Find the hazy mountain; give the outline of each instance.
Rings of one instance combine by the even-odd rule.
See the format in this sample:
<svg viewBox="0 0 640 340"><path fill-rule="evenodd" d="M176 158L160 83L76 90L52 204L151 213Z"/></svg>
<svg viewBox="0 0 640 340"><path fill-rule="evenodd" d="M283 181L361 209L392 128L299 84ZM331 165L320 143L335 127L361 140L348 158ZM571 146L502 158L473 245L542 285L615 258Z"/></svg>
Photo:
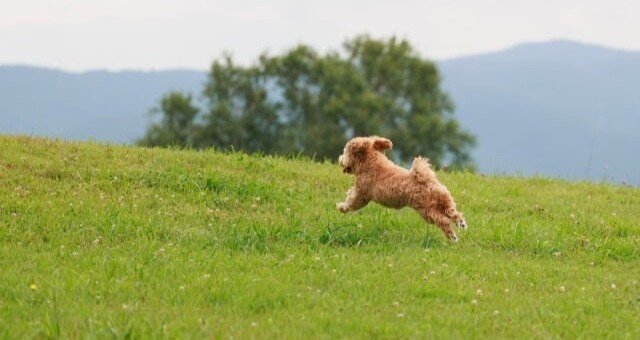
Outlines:
<svg viewBox="0 0 640 340"><path fill-rule="evenodd" d="M116 72L97 71L82 73L69 73L49 69L20 66L0 66L0 133L17 133L49 136L70 139L92 140L119 142L130 142L142 136L150 118L148 111L156 104L163 93L172 90L190 91L199 94L206 76L200 71L175 71L141 72L134 71Z"/></svg>
<svg viewBox="0 0 640 340"><path fill-rule="evenodd" d="M477 134L479 144L474 156L484 172L533 173L574 178L606 179L640 184L640 158L635 150L640 147L640 53L616 50L566 41L525 44L499 52L450 60L439 63L444 79L444 88L450 92L456 104L456 114L466 128Z"/></svg>
<svg viewBox="0 0 640 340"><path fill-rule="evenodd" d="M589 178L597 180L603 179L640 184L640 158L634 150L640 147L640 61L640 53L623 51L566 41L555 41L520 45L503 51L438 62L444 78L444 87L452 96L457 108L455 113L464 127L477 135L479 144L473 155L483 172L495 172L550 175L578 179ZM54 70L30 67L0 66L0 133L22 133L76 139L92 139L104 141L129 142L142 136L149 121L148 111L163 94L171 90L187 91L199 96L206 77L201 71L109 72L66 73Z"/></svg>

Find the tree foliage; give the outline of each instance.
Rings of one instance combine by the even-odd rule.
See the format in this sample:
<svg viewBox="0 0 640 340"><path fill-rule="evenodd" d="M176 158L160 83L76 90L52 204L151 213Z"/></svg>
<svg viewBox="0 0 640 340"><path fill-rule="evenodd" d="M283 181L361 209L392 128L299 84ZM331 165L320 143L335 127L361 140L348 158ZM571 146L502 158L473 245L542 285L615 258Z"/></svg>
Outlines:
<svg viewBox="0 0 640 340"><path fill-rule="evenodd" d="M200 110L193 104L191 95L187 95L177 92L171 92L162 97L159 107L152 109L152 113L157 113L161 114L161 121L153 124L149 127L145 136L140 142L140 144L151 146L156 146L179 145L183 146L192 144L195 136L193 135L195 126L194 121Z"/></svg>
<svg viewBox="0 0 640 340"><path fill-rule="evenodd" d="M188 145L201 148L213 146L219 149L231 149L278 154L302 153L317 158L335 158L341 151L346 141L351 137L376 134L388 137L394 141L394 149L390 155L398 161L406 162L416 155L427 155L435 165L448 164L455 167L468 167L472 165L469 152L474 143L474 137L462 129L453 116L453 105L447 94L440 89L440 78L436 66L419 55L406 40L391 39L377 40L365 35L345 42L341 50L322 55L307 45L299 45L280 55L263 54L254 65L247 67L237 66L228 55L213 62L203 93L203 101L200 110L194 105L190 96L172 92L161 99L160 107L154 110L162 115L160 122L151 125L141 143L145 145Z"/></svg>

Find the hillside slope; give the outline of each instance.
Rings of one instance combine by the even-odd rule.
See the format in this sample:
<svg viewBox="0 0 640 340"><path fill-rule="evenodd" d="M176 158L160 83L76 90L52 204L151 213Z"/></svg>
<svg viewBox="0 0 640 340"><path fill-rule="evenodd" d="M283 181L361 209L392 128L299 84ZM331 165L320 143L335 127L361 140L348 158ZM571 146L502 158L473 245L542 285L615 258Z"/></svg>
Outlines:
<svg viewBox="0 0 640 340"><path fill-rule="evenodd" d="M640 191L636 189L550 180L489 177L463 173L438 173L442 181L449 187L471 227L451 246L434 226L426 226L412 210L390 210L371 204L358 213L342 216L334 208L353 180L333 164L257 156L61 142L36 138L0 136L0 338L48 337L237 337L292 338L296 337L403 338L413 337L596 338L639 338L640 304L640 215Z"/></svg>

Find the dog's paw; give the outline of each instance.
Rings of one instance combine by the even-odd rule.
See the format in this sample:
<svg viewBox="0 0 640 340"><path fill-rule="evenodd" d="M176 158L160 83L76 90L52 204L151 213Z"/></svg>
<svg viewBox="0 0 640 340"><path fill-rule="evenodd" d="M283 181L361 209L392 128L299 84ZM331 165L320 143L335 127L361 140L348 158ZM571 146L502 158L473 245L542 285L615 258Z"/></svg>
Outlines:
<svg viewBox="0 0 640 340"><path fill-rule="evenodd" d="M461 229L467 229L467 224L465 220L460 220L456 222L457 227Z"/></svg>
<svg viewBox="0 0 640 340"><path fill-rule="evenodd" d="M345 213L349 211L348 205L347 204L343 202L340 202L336 204L336 207L340 212Z"/></svg>
<svg viewBox="0 0 640 340"><path fill-rule="evenodd" d="M454 243L458 242L458 238L456 234L452 232L452 233L448 235L449 240Z"/></svg>

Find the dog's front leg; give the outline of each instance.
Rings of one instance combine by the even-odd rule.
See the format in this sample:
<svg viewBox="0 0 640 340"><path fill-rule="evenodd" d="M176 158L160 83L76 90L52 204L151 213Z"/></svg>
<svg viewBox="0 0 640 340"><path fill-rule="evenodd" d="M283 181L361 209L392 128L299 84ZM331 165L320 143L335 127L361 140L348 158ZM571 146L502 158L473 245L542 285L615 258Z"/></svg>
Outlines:
<svg viewBox="0 0 640 340"><path fill-rule="evenodd" d="M347 196L344 202L339 202L336 206L339 211L344 213L357 210L363 207L368 204L369 201L370 200L363 195L358 193L357 188L353 187L348 190Z"/></svg>

